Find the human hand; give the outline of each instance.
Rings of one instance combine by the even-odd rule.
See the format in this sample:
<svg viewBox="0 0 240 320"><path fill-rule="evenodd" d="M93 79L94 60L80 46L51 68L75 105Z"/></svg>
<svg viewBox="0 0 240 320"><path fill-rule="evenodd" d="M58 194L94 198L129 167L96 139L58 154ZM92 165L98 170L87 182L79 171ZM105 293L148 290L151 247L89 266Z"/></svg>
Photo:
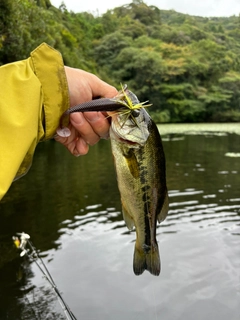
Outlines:
<svg viewBox="0 0 240 320"><path fill-rule="evenodd" d="M102 112L86 112L84 113L79 112L70 114L70 122L68 126L71 135L67 137L62 137L58 135L55 136L55 140L63 144L73 155L78 156L86 154L89 149L89 145L95 145L102 137L107 139L110 125L108 120ZM72 106L100 97L112 98L117 95L118 91L113 87L101 80L96 76L83 70L71 68L65 66L65 71L68 83L70 99L70 106Z"/></svg>

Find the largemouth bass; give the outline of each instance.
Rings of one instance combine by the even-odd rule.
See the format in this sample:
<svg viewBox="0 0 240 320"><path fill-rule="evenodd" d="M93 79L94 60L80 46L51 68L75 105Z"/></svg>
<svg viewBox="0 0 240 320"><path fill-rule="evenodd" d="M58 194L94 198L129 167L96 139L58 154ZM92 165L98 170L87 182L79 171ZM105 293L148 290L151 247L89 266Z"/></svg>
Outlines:
<svg viewBox="0 0 240 320"><path fill-rule="evenodd" d="M97 111L108 111L112 118L110 133L112 152L114 157L118 183L122 204L123 216L127 226L131 231L135 225L137 235L136 240L133 263L133 270L136 275L140 275L146 270L155 275L159 275L161 267L158 246L156 239L156 223L164 220L168 212L168 196L166 184L165 163L165 158L160 135L156 126L144 108L144 103L140 103L135 95L124 87L115 98L110 99L104 98L80 104L68 109L62 116L60 122L60 126L57 131L58 135L68 137L71 133L69 129L63 125L69 115L74 112ZM115 114L111 112L117 110Z"/></svg>
<svg viewBox="0 0 240 320"><path fill-rule="evenodd" d="M118 186L121 198L123 216L129 230L136 229L136 239L133 263L133 269L136 276L141 274L147 269L152 275L160 275L161 266L158 245L156 239L156 223L164 220L168 212L168 195L166 183L165 157L160 135L158 129L143 106L142 108L129 110L129 113L123 112L111 113L112 119L110 131L111 146L114 159L117 176ZM132 106L139 104L137 97L129 91L126 90L127 100L131 99ZM122 94L122 99L125 100Z"/></svg>

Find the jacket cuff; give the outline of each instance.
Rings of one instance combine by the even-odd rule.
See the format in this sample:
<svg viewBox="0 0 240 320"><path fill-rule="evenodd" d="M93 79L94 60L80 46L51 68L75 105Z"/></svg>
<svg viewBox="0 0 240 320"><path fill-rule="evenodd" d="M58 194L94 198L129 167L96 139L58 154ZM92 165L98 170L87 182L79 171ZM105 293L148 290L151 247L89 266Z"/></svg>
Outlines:
<svg viewBox="0 0 240 320"><path fill-rule="evenodd" d="M69 96L68 85L63 62L61 54L56 50L51 47L45 43L43 43L31 53L31 59L33 66L34 71L40 82L42 87L44 119L42 120L44 121L43 125L45 133L44 137L41 140L43 141L51 138L56 132L57 127L59 126L59 122L60 118L64 111L70 107L70 101Z"/></svg>

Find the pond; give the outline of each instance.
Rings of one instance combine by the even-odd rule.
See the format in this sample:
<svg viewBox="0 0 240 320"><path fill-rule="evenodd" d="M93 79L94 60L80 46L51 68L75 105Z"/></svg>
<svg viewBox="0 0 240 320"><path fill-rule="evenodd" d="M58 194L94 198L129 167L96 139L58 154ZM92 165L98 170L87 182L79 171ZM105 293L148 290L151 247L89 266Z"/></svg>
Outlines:
<svg viewBox="0 0 240 320"><path fill-rule="evenodd" d="M32 167L27 175L14 183L0 204L0 320L37 319L66 319L50 286L35 264L26 257L20 258L19 253L13 246L11 237L22 231L30 234L32 242L39 252L69 307L78 320L147 320L196 320L200 319L239 320L240 308L240 124L235 124L159 125L166 157L167 171L167 183L169 191L170 205L168 217L158 226L157 235L160 250L162 269L159 277L153 276L146 271L140 276L135 276L132 269L135 231L129 232L122 218L120 201L109 141L102 141L90 149L88 156L74 158L59 144L54 141L43 143L38 146Z"/></svg>

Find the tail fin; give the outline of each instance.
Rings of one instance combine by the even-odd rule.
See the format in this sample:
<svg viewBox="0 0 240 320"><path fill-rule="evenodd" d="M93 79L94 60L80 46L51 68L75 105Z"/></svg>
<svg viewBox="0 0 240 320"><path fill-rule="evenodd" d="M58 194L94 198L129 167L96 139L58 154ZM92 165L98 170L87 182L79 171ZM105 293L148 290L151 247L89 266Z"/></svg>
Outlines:
<svg viewBox="0 0 240 320"><path fill-rule="evenodd" d="M135 247L133 263L133 268L135 275L140 275L146 270L147 270L152 274L156 276L160 274L161 267L160 263L160 259L158 247L157 244L155 247L151 247L148 253L144 252L144 250L138 248L136 244Z"/></svg>

